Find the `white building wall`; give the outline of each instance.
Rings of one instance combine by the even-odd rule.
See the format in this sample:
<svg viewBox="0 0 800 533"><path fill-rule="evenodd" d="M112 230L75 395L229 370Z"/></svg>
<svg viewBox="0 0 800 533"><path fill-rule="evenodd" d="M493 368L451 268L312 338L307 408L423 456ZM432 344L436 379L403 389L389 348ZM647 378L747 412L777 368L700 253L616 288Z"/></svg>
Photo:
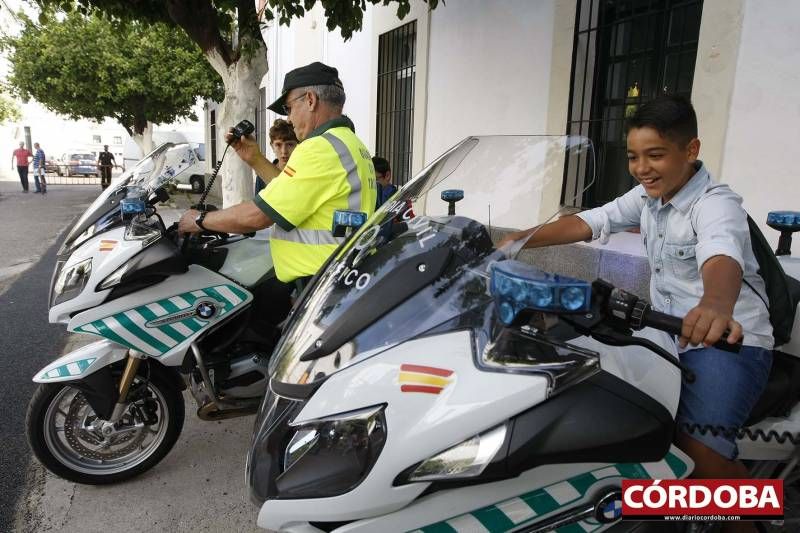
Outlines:
<svg viewBox="0 0 800 533"><path fill-rule="evenodd" d="M430 161L461 139L469 135L504 134L546 134L554 19L554 1L511 0L500 2L485 2L478 0L460 0L441 5L431 15L425 160Z"/></svg>
<svg viewBox="0 0 800 533"><path fill-rule="evenodd" d="M778 233L765 225L768 210L800 210L800 171L792 161L800 144L800 42L800 2L793 0L746 0L726 138L720 175L721 181L727 183L744 198L744 206L761 227L772 244L777 245Z"/></svg>
<svg viewBox="0 0 800 533"><path fill-rule="evenodd" d="M293 19L290 26L271 25L263 34L268 47L269 71L261 84L266 90L268 105L280 95L285 74L294 69L315 61L320 61L338 69L348 98L343 112L353 120L358 136L372 149L374 133L370 127L370 84L371 76L369 60L371 52L371 7L365 15L363 29L345 43L338 30L329 33L321 4L317 6L300 19ZM266 121L268 126L280 116L268 111Z"/></svg>

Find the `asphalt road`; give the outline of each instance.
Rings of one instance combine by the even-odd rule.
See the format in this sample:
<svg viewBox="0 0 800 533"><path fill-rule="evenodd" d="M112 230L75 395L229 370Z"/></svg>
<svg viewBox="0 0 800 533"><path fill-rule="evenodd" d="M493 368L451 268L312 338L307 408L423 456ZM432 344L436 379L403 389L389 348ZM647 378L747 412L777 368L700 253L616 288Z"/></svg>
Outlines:
<svg viewBox="0 0 800 533"><path fill-rule="evenodd" d="M60 354L67 336L64 326L49 324L47 298L55 255L65 228L97 195L100 187L53 187L46 196L32 193L23 194L18 184L0 181L0 369L3 375L0 390L0 441L4 445L0 459L0 531L12 531L16 504L28 483L27 476L30 455L25 437L24 426L26 407L35 387L31 378L36 371Z"/></svg>
<svg viewBox="0 0 800 533"><path fill-rule="evenodd" d="M19 183L0 180L0 372L0 435L4 453L0 454L0 532L106 532L110 528L116 532L254 531L258 509L249 502L244 484L244 460L252 430L253 418L246 417L218 422L202 422L196 417L194 400L186 393L186 421L179 441L165 459L150 471L128 482L104 487L82 486L59 479L45 470L30 454L24 432L24 422L27 405L35 387L31 380L36 371L58 356L96 338L90 336L68 334L63 325L49 325L47 318L47 298L56 252L70 222L82 213L99 192L99 186L49 186L47 196L21 192ZM174 194L171 206L162 206L159 211L168 223L176 218L197 196L180 191Z"/></svg>

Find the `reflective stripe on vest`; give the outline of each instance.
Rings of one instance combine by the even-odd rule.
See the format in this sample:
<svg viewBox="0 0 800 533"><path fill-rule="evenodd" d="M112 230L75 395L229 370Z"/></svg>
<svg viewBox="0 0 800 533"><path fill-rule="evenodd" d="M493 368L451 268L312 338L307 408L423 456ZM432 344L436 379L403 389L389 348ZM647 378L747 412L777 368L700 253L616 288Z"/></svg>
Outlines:
<svg viewBox="0 0 800 533"><path fill-rule="evenodd" d="M346 177L351 189L348 199L348 209L361 212L361 181L358 171L357 165L344 142L330 132L322 135L333 147L346 173ZM345 238L335 238L330 230L294 228L288 232L275 223L272 233L272 238L292 242L311 245L340 245Z"/></svg>
<svg viewBox="0 0 800 533"><path fill-rule="evenodd" d="M350 186L351 190L348 200L348 209L355 211L361 211L361 181L358 172L357 166L344 142L337 137L330 133L326 133L321 136L330 142L337 154L343 167L347 174L347 180Z"/></svg>
<svg viewBox="0 0 800 533"><path fill-rule="evenodd" d="M274 224L272 231L272 238L282 240L304 244L313 245L340 245L345 239L334 237L330 230L326 230L306 229L296 228L290 231L286 231L277 224Z"/></svg>

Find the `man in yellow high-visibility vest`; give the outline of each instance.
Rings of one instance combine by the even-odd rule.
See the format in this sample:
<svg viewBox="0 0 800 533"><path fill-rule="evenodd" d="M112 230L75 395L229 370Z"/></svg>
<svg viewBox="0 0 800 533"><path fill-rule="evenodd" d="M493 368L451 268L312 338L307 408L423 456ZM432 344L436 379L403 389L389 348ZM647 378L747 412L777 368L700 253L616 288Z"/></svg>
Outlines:
<svg viewBox="0 0 800 533"><path fill-rule="evenodd" d="M353 123L341 113L345 102L345 94L337 69L316 62L286 73L281 96L267 108L286 115L300 143L291 155L283 170L279 171L259 150L255 139L245 136L231 146L268 184L253 200L222 210L205 213L190 209L181 218L179 228L180 233L196 233L205 230L234 233L247 233L274 225L270 245L277 278L284 283L305 279L315 274L342 240L331 233L333 213L338 209L361 211L371 215L374 211L376 200L375 173L370 153L354 132Z"/></svg>

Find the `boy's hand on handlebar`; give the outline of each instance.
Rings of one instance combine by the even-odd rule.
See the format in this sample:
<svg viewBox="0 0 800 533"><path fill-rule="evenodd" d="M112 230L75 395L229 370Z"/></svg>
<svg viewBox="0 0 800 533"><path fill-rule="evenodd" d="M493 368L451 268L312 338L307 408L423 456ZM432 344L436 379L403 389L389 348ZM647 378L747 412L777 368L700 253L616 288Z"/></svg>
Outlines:
<svg viewBox="0 0 800 533"><path fill-rule="evenodd" d="M743 332L741 324L734 320L730 313L716 308L713 304L705 303L701 301L699 305L689 311L683 320L682 333L679 342L680 347L685 348L687 344L696 345L704 344L706 347L711 346L720 340L726 330L731 330L726 340L730 344L734 344L742 338Z"/></svg>
<svg viewBox="0 0 800 533"><path fill-rule="evenodd" d="M200 233L202 230L195 222L196 217L201 213L198 210L190 209L182 215L178 225L178 231L180 235L198 233Z"/></svg>

